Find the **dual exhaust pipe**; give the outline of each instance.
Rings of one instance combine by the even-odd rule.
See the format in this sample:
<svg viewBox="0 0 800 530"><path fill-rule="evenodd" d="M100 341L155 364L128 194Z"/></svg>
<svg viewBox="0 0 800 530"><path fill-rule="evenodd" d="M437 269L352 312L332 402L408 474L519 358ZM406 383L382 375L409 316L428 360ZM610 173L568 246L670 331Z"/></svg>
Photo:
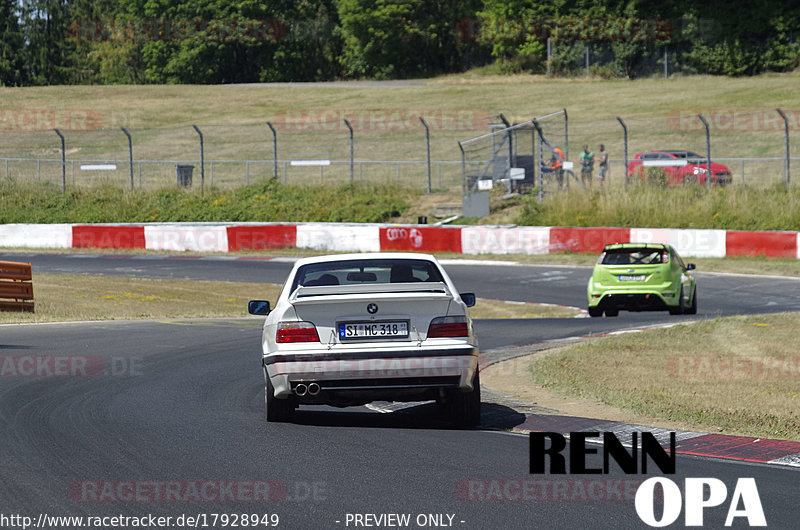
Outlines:
<svg viewBox="0 0 800 530"><path fill-rule="evenodd" d="M316 396L321 392L321 388L318 383L312 382L308 384L300 383L295 386L294 392L297 396L302 397L306 395L312 396Z"/></svg>

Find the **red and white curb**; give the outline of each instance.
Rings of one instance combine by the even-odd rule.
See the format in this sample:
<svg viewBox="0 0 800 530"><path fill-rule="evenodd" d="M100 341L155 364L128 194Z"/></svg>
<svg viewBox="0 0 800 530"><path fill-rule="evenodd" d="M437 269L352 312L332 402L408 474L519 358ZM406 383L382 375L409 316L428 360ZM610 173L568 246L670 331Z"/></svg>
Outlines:
<svg viewBox="0 0 800 530"><path fill-rule="evenodd" d="M145 249L167 251L225 252L290 248L345 252L403 251L446 252L469 255L490 254L544 254L558 252L599 253L605 244L634 241L672 244L684 257L764 256L800 259L800 232L786 231L743 231L695 229L532 227L518 226L444 226L334 223L145 223L137 224L0 224L0 247L31 248L70 248Z"/></svg>

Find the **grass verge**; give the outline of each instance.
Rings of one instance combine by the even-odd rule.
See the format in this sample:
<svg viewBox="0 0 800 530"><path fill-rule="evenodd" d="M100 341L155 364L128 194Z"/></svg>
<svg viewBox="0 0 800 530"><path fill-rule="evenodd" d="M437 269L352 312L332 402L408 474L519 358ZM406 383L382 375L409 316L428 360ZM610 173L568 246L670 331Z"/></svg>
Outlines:
<svg viewBox="0 0 800 530"><path fill-rule="evenodd" d="M588 226L726 229L731 230L800 230L800 189L793 188L788 191L781 186L760 189L740 186L708 190L701 186L666 188L640 184L619 190L576 192L555 195L540 203L533 195L525 197L515 220L516 224L536 226Z"/></svg>
<svg viewBox="0 0 800 530"><path fill-rule="evenodd" d="M202 195L195 192L173 188L128 191L112 186L84 189L71 189L63 194L58 186L26 184L4 178L0 183L0 223L75 223L136 222L277 221L290 222L312 221L321 222L384 222L401 214L417 196L417 192L394 186L375 186L364 184L289 186L271 180L258 184L225 190L211 189Z"/></svg>
<svg viewBox="0 0 800 530"><path fill-rule="evenodd" d="M782 314L723 318L640 333L619 335L591 341L555 350L534 360L530 366L531 381L542 387L575 397L598 400L605 404L638 414L687 423L697 430L722 431L731 434L800 441L800 359L796 347L796 330L800 320L798 312Z"/></svg>
<svg viewBox="0 0 800 530"><path fill-rule="evenodd" d="M247 316L247 301L251 299L266 299L275 302L281 287L273 284L217 281L144 279L138 278L86 275L34 274L35 313L0 312L0 323L16 323L124 319L195 318L234 318ZM577 314L576 310L559 306L511 303L501 301L480 299L471 312L474 318L544 318L571 317Z"/></svg>

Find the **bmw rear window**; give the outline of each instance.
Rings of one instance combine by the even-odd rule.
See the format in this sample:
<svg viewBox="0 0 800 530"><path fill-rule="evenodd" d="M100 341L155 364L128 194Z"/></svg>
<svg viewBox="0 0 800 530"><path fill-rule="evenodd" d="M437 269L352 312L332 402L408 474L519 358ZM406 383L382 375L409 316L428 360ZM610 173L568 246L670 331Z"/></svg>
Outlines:
<svg viewBox="0 0 800 530"><path fill-rule="evenodd" d="M621 249L613 249L605 251L601 256L599 263L606 265L647 265L669 263L669 252L663 249L635 248L623 248Z"/></svg>
<svg viewBox="0 0 800 530"><path fill-rule="evenodd" d="M443 282L443 277L433 262L425 260L403 259L367 259L365 260L348 260L324 262L305 265L299 268L295 276L292 288L293 292L297 286L318 286L391 283L422 282Z"/></svg>

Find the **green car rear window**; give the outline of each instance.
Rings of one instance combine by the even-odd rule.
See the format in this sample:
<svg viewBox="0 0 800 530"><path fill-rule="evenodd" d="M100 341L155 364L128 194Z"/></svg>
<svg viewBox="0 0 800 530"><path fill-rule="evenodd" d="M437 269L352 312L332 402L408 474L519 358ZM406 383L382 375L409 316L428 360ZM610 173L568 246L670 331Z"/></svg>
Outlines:
<svg viewBox="0 0 800 530"><path fill-rule="evenodd" d="M669 254L666 250L660 249L634 248L625 248L623 249L615 249L607 250L601 258L600 263L606 265L647 265L669 263Z"/></svg>

